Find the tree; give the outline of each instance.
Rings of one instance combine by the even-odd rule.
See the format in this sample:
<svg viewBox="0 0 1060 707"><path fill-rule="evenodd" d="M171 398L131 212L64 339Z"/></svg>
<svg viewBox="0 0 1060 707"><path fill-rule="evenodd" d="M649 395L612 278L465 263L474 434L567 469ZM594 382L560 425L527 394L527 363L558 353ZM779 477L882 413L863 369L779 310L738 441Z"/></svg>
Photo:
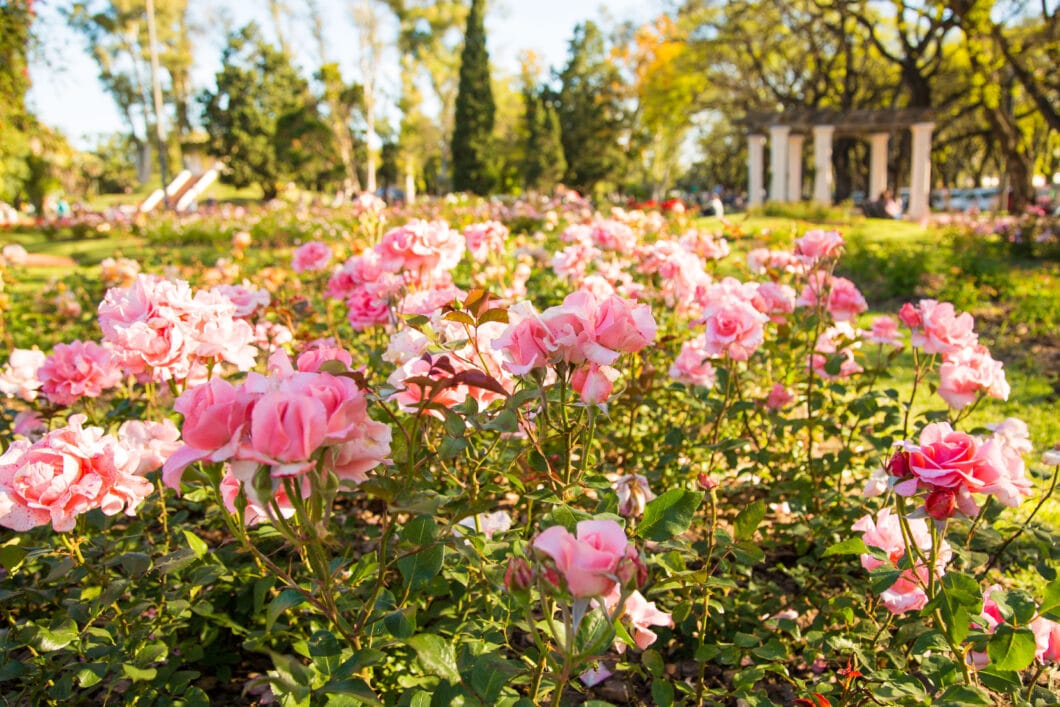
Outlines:
<svg viewBox="0 0 1060 707"><path fill-rule="evenodd" d="M460 67L458 92L455 107L455 123L452 140L454 190L469 191L482 195L490 193L495 181L491 163L491 142L495 113L484 24L484 0L473 0L468 16Z"/></svg>
<svg viewBox="0 0 1060 707"><path fill-rule="evenodd" d="M362 0L352 9L359 41L363 112L365 120L367 149L366 182L367 192L376 193L376 166L375 143L377 138L376 127L376 92L377 76L383 48L380 32L380 18L376 10L373 0Z"/></svg>
<svg viewBox="0 0 1060 707"><path fill-rule="evenodd" d="M30 31L33 17L30 4L27 0L0 0L0 201L16 201L31 173L27 161L31 153L31 135L35 122L25 109L25 94L29 87L26 59L31 36Z"/></svg>
<svg viewBox="0 0 1060 707"><path fill-rule="evenodd" d="M222 55L222 70L216 74L216 92L205 91L200 98L203 108L202 121L210 139L208 148L212 155L225 159L227 167L221 178L239 188L259 183L266 199L274 198L278 192L278 182L290 173L289 165L282 164L277 151L277 127L280 120L289 114L308 109L308 86L283 52L264 41L256 24L252 23L230 35Z"/></svg>
<svg viewBox="0 0 1060 707"><path fill-rule="evenodd" d="M563 149L561 131L557 112L546 90L527 87L524 91L526 132L527 132L524 162L522 166L522 175L525 188L529 190L545 191L551 189L563 178L567 167Z"/></svg>
<svg viewBox="0 0 1060 707"><path fill-rule="evenodd" d="M576 27L569 48L569 59L559 78L561 85L556 106L561 132L563 150L567 165L563 181L581 191L590 191L599 183L614 178L624 164L625 154L621 141L625 135L626 119L622 103L622 81L618 69L608 61L603 35L594 23L587 22Z"/></svg>

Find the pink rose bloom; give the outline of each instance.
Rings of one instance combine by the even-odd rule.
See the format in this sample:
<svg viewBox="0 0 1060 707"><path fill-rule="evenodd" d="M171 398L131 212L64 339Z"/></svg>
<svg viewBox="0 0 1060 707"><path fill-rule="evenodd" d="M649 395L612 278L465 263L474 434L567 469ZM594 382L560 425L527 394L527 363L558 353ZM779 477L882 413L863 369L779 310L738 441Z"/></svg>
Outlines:
<svg viewBox="0 0 1060 707"><path fill-rule="evenodd" d="M860 555L863 568L870 571L885 564L896 567L905 554L906 550L899 519L889 508L883 508L874 519L870 514L865 516L852 525L853 530L863 533L865 545L883 550L889 556L887 561L880 560L870 554ZM928 603L924 588L927 584L929 569L919 561L914 568L905 570L891 587L882 592L880 597L885 606L894 614L922 609ZM925 556L930 555L932 540L924 519L907 519L913 541ZM952 549L943 540L937 555L937 562L934 569L936 576L941 577L952 555Z"/></svg>
<svg viewBox="0 0 1060 707"><path fill-rule="evenodd" d="M402 329L390 337L388 347L382 357L384 361L400 366L413 359L419 358L427 351L431 342L429 338L417 330L410 327Z"/></svg>
<svg viewBox="0 0 1060 707"><path fill-rule="evenodd" d="M307 347L297 358L296 367L299 371L308 372L317 372L322 364L328 361L336 361L348 368L352 367L353 359L352 354L337 345L333 339L327 338L311 342Z"/></svg>
<svg viewBox="0 0 1060 707"><path fill-rule="evenodd" d="M29 438L37 437L38 433L46 432L47 427L39 412L32 410L24 410L16 413L12 427L12 434Z"/></svg>
<svg viewBox="0 0 1060 707"><path fill-rule="evenodd" d="M655 339L657 326L649 306L644 304L635 304L616 295L612 295L598 304L594 327L596 341L606 348L625 353L635 353L650 345Z"/></svg>
<svg viewBox="0 0 1060 707"><path fill-rule="evenodd" d="M99 507L106 516L123 511L132 516L136 508L153 489L152 483L132 472L128 454L115 438L96 427L82 428L86 416L72 415L66 427L51 431L33 445L21 440L13 443L0 458L0 525L21 532L50 522L56 532L67 532L74 528L77 516Z"/></svg>
<svg viewBox="0 0 1060 707"><path fill-rule="evenodd" d="M620 372L609 366L602 366L590 362L574 370L571 380L572 388L578 393L582 401L589 405L606 403L611 395L614 381L618 378Z"/></svg>
<svg viewBox="0 0 1060 707"><path fill-rule="evenodd" d="M174 454L181 446L179 431L171 420L166 419L161 422L130 420L123 423L118 429L118 440L129 453L134 473L142 476L160 468L168 458Z"/></svg>
<svg viewBox="0 0 1060 707"><path fill-rule="evenodd" d="M69 344L57 344L52 353L36 373L41 383L41 391L51 402L62 405L69 405L84 397L97 398L106 390L121 383L122 376L118 363L111 351L93 342L83 342L75 340Z"/></svg>
<svg viewBox="0 0 1060 707"><path fill-rule="evenodd" d="M998 471L997 475L988 479L986 484L981 488L980 493L993 495L1002 504L1009 507L1016 507L1027 497L1033 496L1034 488L1032 482L1027 478L1025 464L1018 447L1011 446L1007 438L995 433L982 444L981 452L987 466Z"/></svg>
<svg viewBox="0 0 1060 707"><path fill-rule="evenodd" d="M436 278L432 286L428 287L406 294L397 305L397 311L405 315L417 315L430 316L438 312L446 306L465 297L465 293L450 283L441 282L441 278Z"/></svg>
<svg viewBox="0 0 1060 707"><path fill-rule="evenodd" d="M768 409L776 411L786 407L795 398L786 387L780 383L775 383L772 388L766 400L766 405Z"/></svg>
<svg viewBox="0 0 1060 707"><path fill-rule="evenodd" d="M630 255L635 249L637 244L637 235L629 226L622 222L614 219L597 219L591 225L590 237L597 246L604 249Z"/></svg>
<svg viewBox="0 0 1060 707"><path fill-rule="evenodd" d="M229 513L236 514L236 500L243 485L227 464L220 485L223 505ZM252 494L247 494L247 504L244 510L244 524L249 527L272 519L271 508L265 508L260 505L252 498ZM283 518L290 518L295 514L295 510L289 498L283 485L279 484L276 489L274 497ZM308 493L309 488L302 488L303 492Z"/></svg>
<svg viewBox="0 0 1060 707"><path fill-rule="evenodd" d="M492 348L503 355L505 368L513 375L524 375L536 368L542 368L548 364L550 357L550 335L547 327L527 302L525 307L515 306L509 311L510 323L492 343Z"/></svg>
<svg viewBox="0 0 1060 707"><path fill-rule="evenodd" d="M841 250L844 242L842 236L836 231L812 230L806 232L802 237L795 240L794 245L794 252L806 265L812 265L821 260L837 256Z"/></svg>
<svg viewBox="0 0 1060 707"><path fill-rule="evenodd" d="M388 231L374 249L380 257L380 266L385 270L393 272L407 272L419 285L429 286L436 278L447 275L462 259L466 246L463 236L449 227L445 221L426 221L414 219L402 226Z"/></svg>
<svg viewBox="0 0 1060 707"><path fill-rule="evenodd" d="M981 392L996 399L1007 400L1010 392L1010 388L1005 376L1002 363L994 360L985 346L977 345L945 356L939 370L940 379L938 393L951 408L959 410L974 401L977 395Z"/></svg>
<svg viewBox="0 0 1060 707"><path fill-rule="evenodd" d="M990 464L990 460L983 454L980 442L974 437L965 433L956 431L947 422L926 424L920 435L919 444L902 443L907 454L908 467L913 476L913 483L906 481L897 485L894 490L902 496L910 496L915 493L917 481L932 487L956 489L962 488L970 492L979 492L987 483L997 479L999 471Z"/></svg>
<svg viewBox="0 0 1060 707"><path fill-rule="evenodd" d="M463 232L468 250L476 261L483 262L487 260L490 252L499 254L503 252L506 241L509 235L509 228L502 223L492 220L467 226Z"/></svg>
<svg viewBox="0 0 1060 707"><path fill-rule="evenodd" d="M324 441L328 431L327 409L321 401L295 391L281 390L266 394L255 402L251 415L251 431L250 444L242 447L238 453L240 459L271 465L273 477L293 476L304 472L312 467L311 457Z"/></svg>
<svg viewBox="0 0 1060 707"><path fill-rule="evenodd" d="M805 271L805 267L800 259L790 251L776 250L771 250L764 248L752 249L747 256L748 269L754 274L779 273L800 274Z"/></svg>
<svg viewBox="0 0 1060 707"><path fill-rule="evenodd" d="M329 280L326 292L329 298L345 300L358 286L376 282L383 274L379 254L370 249L365 251L360 255L349 258L342 267L335 271Z"/></svg>
<svg viewBox="0 0 1060 707"><path fill-rule="evenodd" d="M669 378L686 385L693 385L708 388L713 387L716 381L716 371L708 360L711 355L707 349L705 339L702 335L683 343L680 352L669 369Z"/></svg>
<svg viewBox="0 0 1060 707"><path fill-rule="evenodd" d="M685 232L679 239L680 244L693 253L707 260L720 260L730 255L730 246L725 238L712 236L712 234L693 229Z"/></svg>
<svg viewBox="0 0 1060 707"><path fill-rule="evenodd" d="M312 241L301 246L295 250L292 259L292 268L297 274L309 271L321 271L326 269L332 257L332 251L327 245L319 241Z"/></svg>
<svg viewBox="0 0 1060 707"><path fill-rule="evenodd" d="M793 313L796 299L795 291L789 286L772 282L757 283L757 290L752 302L753 306L759 311L768 316L773 323L782 324L786 322L789 314Z"/></svg>
<svg viewBox="0 0 1060 707"><path fill-rule="evenodd" d="M890 317L884 316L878 316L873 319L870 332L867 338L870 341L882 345L889 345L901 348L903 344L902 340L898 332L898 325L896 321Z"/></svg>
<svg viewBox="0 0 1060 707"><path fill-rule="evenodd" d="M383 325L389 321L390 312L387 300L376 298L365 286L358 286L346 300L347 312L347 319L355 331L362 331L373 326Z"/></svg>
<svg viewBox="0 0 1060 707"><path fill-rule="evenodd" d="M1023 421L1010 416L1000 423L990 423L985 426L990 430L1008 446L1020 454L1030 453L1033 449L1033 445L1030 439L1028 427Z"/></svg>
<svg viewBox="0 0 1060 707"><path fill-rule="evenodd" d="M918 309L913 304L906 302L900 309L898 315L900 321L906 326L911 329L919 329L923 323Z"/></svg>
<svg viewBox="0 0 1060 707"><path fill-rule="evenodd" d="M37 398L41 382L37 375L38 371L47 358L44 353L36 349L20 349L16 348L11 350L8 361L0 375L0 392L9 397L16 396L30 403Z"/></svg>
<svg viewBox="0 0 1060 707"><path fill-rule="evenodd" d="M852 281L841 277L833 277L822 271L816 271L809 276L807 284L800 295L797 302L798 306L816 307L822 304L836 322L852 321L859 314L867 310L867 302Z"/></svg>
<svg viewBox="0 0 1060 707"><path fill-rule="evenodd" d="M576 243L566 247L554 255L551 262L552 269L559 277L568 279L578 285L586 276L589 266L598 260L601 255L601 251L592 245L580 244Z"/></svg>
<svg viewBox="0 0 1060 707"><path fill-rule="evenodd" d="M632 638L639 649L644 650L657 640L657 634L649 629L654 626L673 627L674 623L671 614L658 610L654 602L648 602L639 591L635 591L626 598L623 610L623 617L628 619L632 629ZM620 653L624 651L624 644L618 644L618 649Z"/></svg>
<svg viewBox="0 0 1060 707"><path fill-rule="evenodd" d="M270 295L267 290L257 288L245 281L242 285L219 285L212 288L213 291L229 299L235 307L234 317L243 318L248 318L258 310L268 307L270 300Z"/></svg>
<svg viewBox="0 0 1060 707"><path fill-rule="evenodd" d="M764 324L769 318L757 310L747 301L731 297L708 305L704 313L705 332L704 339L706 352L715 357L727 356L738 361L749 359L762 343L764 339Z"/></svg>
<svg viewBox="0 0 1060 707"><path fill-rule="evenodd" d="M968 312L957 315L952 304L948 302L939 303L934 300L921 300L918 306L918 313L922 323L922 330L914 330L912 337L912 344L923 349L927 354L953 354L963 349L972 348L977 344L978 338L974 331L974 319Z"/></svg>
<svg viewBox="0 0 1060 707"><path fill-rule="evenodd" d="M1038 616L1030 622L1029 626L1034 633L1036 644L1036 659L1042 663L1051 662L1060 662L1060 624L1044 617Z"/></svg>
<svg viewBox="0 0 1060 707"><path fill-rule="evenodd" d="M552 307L544 311L539 318L548 330L548 340L546 344L552 355L552 361L561 360L568 363L579 364L587 360L602 365L610 365L618 359L619 353L598 343L595 334L595 323L598 305L593 295L585 290L579 290L568 295L560 306Z"/></svg>
<svg viewBox="0 0 1060 707"><path fill-rule="evenodd" d="M367 479L367 472L381 465L391 465L390 453L391 449L392 431L389 425L371 420L366 413L360 423L349 431L344 442L329 449L326 454L326 459L331 469L338 477L340 481L350 484L359 484Z"/></svg>
<svg viewBox="0 0 1060 707"><path fill-rule="evenodd" d="M393 371L387 380L388 384L399 390L389 398L398 403L399 409L408 413L418 413L421 408L428 403L444 407L451 407L463 403L469 395L468 387L463 385L447 386L440 389L408 379L428 378L438 380L451 377L449 373L434 366L425 354L425 357L409 361ZM442 412L428 408L425 413L440 419L445 419Z"/></svg>
<svg viewBox="0 0 1060 707"><path fill-rule="evenodd" d="M625 556L628 542L624 530L617 522L610 520L587 520L577 523L576 535L571 535L563 526L554 526L540 533L532 544L534 549L554 562L556 569L564 578L568 589L574 597L601 597L609 593L617 582L615 573L619 563Z"/></svg>
<svg viewBox="0 0 1060 707"><path fill-rule="evenodd" d="M253 397L220 378L214 378L205 383L185 390L174 403L174 409L184 416L182 431L184 446L167 459L163 468L163 482L170 487L178 490L183 470L191 463L202 460L223 461L234 456L248 427L248 410L253 402Z"/></svg>

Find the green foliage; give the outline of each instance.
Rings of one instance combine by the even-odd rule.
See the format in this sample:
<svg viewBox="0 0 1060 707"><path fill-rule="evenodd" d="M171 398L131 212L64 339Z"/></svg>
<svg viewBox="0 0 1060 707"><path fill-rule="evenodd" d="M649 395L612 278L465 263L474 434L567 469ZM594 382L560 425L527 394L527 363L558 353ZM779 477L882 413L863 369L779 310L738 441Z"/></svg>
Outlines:
<svg viewBox="0 0 1060 707"><path fill-rule="evenodd" d="M530 190L547 191L557 184L565 174L567 167L563 151L562 136L557 111L547 92L528 87L523 96L525 106L526 142L524 162L522 168L522 176L525 187Z"/></svg>
<svg viewBox="0 0 1060 707"><path fill-rule="evenodd" d="M266 199L275 198L281 181L290 177L297 166L281 159L281 121L285 121L291 131L308 130L315 125L319 137L319 121L298 116L313 110L306 81L300 76L288 57L263 39L257 26L252 23L230 35L222 56L222 70L216 74L216 92L206 91L199 97L203 107L202 120L210 138L210 153L226 160L227 168L221 178L238 187L260 184ZM285 145L283 156L293 159L308 159L302 155L295 155Z"/></svg>
<svg viewBox="0 0 1060 707"><path fill-rule="evenodd" d="M455 106L455 122L452 140L453 172L453 186L456 191L469 191L481 195L489 194L495 183L495 168L491 158L495 108L492 90L484 24L485 0L473 0L467 20L460 66L459 85Z"/></svg>

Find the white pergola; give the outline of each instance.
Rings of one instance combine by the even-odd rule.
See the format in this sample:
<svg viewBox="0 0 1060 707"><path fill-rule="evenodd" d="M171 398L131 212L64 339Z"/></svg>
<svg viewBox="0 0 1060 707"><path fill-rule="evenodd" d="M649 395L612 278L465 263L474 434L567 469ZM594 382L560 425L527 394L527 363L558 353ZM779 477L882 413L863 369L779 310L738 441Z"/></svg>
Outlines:
<svg viewBox="0 0 1060 707"><path fill-rule="evenodd" d="M887 154L890 136L895 130L907 129L911 131L911 168L907 217L917 220L928 214L930 206L932 121L930 111L922 109L899 109L901 110L793 111L776 114L753 114L747 118L753 130L748 138L749 206L760 206L766 195L764 180L764 153L767 135L770 147L768 200L779 202L793 202L803 200L802 154L806 135L813 135L814 186L812 200L831 205L833 188L832 145L836 134L868 136L870 146L869 190L865 198L876 199L888 186Z"/></svg>

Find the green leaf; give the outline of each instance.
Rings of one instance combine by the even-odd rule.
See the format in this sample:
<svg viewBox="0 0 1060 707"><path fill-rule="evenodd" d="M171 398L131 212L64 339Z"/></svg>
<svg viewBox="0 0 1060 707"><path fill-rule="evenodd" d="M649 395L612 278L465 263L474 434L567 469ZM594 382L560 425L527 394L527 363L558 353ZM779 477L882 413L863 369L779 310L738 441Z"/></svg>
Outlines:
<svg viewBox="0 0 1060 707"><path fill-rule="evenodd" d="M414 620L408 615L405 611L394 611L387 614L383 619L384 625L389 633L396 638L401 639L405 639L410 637L415 633L416 625Z"/></svg>
<svg viewBox="0 0 1060 707"><path fill-rule="evenodd" d="M80 687L85 688L90 687L99 683L107 673L107 666L103 663L89 663L82 666L75 677Z"/></svg>
<svg viewBox="0 0 1060 707"><path fill-rule="evenodd" d="M987 692L976 686L955 684L949 687L932 703L941 707L948 705L955 707L960 707L978 705L990 706L996 704L994 700Z"/></svg>
<svg viewBox="0 0 1060 707"><path fill-rule="evenodd" d="M266 632L271 632L274 625L279 616L286 610L300 605L305 602L304 596L296 590L292 589L284 589L269 605L266 612Z"/></svg>
<svg viewBox="0 0 1060 707"><path fill-rule="evenodd" d="M653 649L648 649L643 652L641 659L642 664L652 676L657 678L662 676L665 666L664 660L659 652Z"/></svg>
<svg viewBox="0 0 1060 707"><path fill-rule="evenodd" d="M765 516L767 508L765 502L761 500L757 500L740 511L734 522L734 536L736 540L746 540L751 538L762 520Z"/></svg>
<svg viewBox="0 0 1060 707"><path fill-rule="evenodd" d="M510 679L520 672L520 668L513 663L493 654L484 654L477 657L471 671L471 685L485 704L495 704L501 692Z"/></svg>
<svg viewBox="0 0 1060 707"><path fill-rule="evenodd" d="M1045 588L1043 597L1038 609L1039 613L1043 615L1052 614L1051 618L1055 619L1060 618L1060 579L1050 582Z"/></svg>
<svg viewBox="0 0 1060 707"><path fill-rule="evenodd" d="M689 526L704 497L702 493L678 488L668 491L651 501L646 505L643 519L637 527L637 535L656 542L668 540L684 532Z"/></svg>
<svg viewBox="0 0 1060 707"><path fill-rule="evenodd" d="M379 705L383 704L371 689L362 679L349 679L338 681L329 681L323 688L323 692L330 695L338 695L329 699L325 704L329 707L340 707L346 705Z"/></svg>
<svg viewBox="0 0 1060 707"><path fill-rule="evenodd" d="M49 629L38 625L39 633L37 637L37 646L41 651L48 652L64 648L76 639L79 633L77 625L72 619L65 619Z"/></svg>
<svg viewBox="0 0 1060 707"><path fill-rule="evenodd" d="M674 687L669 681L660 679L652 680L651 691L653 703L659 707L671 707L674 702Z"/></svg>
<svg viewBox="0 0 1060 707"><path fill-rule="evenodd" d="M200 538L190 530L184 529L183 533L190 548L199 559L203 559L209 551L208 545Z"/></svg>
<svg viewBox="0 0 1060 707"><path fill-rule="evenodd" d="M421 585L431 579L440 571L444 561L444 548L440 545L427 548L417 551L398 560L396 564L407 585L413 587Z"/></svg>
<svg viewBox="0 0 1060 707"><path fill-rule="evenodd" d="M137 577L142 575L151 567L151 560L150 556L144 553L134 552L129 552L122 555L121 562L123 568L127 574L133 577Z"/></svg>
<svg viewBox="0 0 1060 707"><path fill-rule="evenodd" d="M1034 659L1036 650L1035 634L1027 627L1015 628L1008 624L1000 624L987 646L987 653L994 668L1003 671L1007 670L1020 671L1030 666Z"/></svg>
<svg viewBox="0 0 1060 707"><path fill-rule="evenodd" d="M134 682L147 681L154 680L157 675L158 670L152 667L148 668L140 668L129 663L121 665L124 675Z"/></svg>
<svg viewBox="0 0 1060 707"><path fill-rule="evenodd" d="M454 646L451 642L433 634L420 634L407 639L406 643L416 651L418 659L424 671L455 684L459 684L460 677L457 665Z"/></svg>
<svg viewBox="0 0 1060 707"><path fill-rule="evenodd" d="M861 537L852 537L832 545L825 550L822 554L822 558L826 557L844 555L855 555L868 554L869 550Z"/></svg>
<svg viewBox="0 0 1060 707"><path fill-rule="evenodd" d="M28 551L15 545L6 545L0 548L0 563L7 572L12 573L20 566L27 555Z"/></svg>
<svg viewBox="0 0 1060 707"><path fill-rule="evenodd" d="M980 586L977 580L969 575L958 572L949 572L942 577L942 585L948 600L969 608L978 613L982 606L982 594Z"/></svg>

